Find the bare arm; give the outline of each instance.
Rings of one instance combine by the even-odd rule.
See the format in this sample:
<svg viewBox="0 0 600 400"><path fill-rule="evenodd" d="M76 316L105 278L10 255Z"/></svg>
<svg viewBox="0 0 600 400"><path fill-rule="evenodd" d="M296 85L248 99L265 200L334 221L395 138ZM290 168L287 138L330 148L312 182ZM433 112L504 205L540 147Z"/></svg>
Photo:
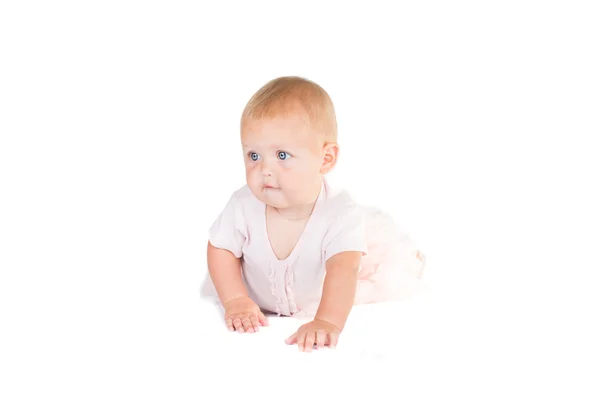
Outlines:
<svg viewBox="0 0 600 400"><path fill-rule="evenodd" d="M315 319L325 321L330 323L342 330L345 324L353 305L356 291L358 274L362 252L347 251L335 255L327 261L325 278L322 297Z"/></svg>
<svg viewBox="0 0 600 400"><path fill-rule="evenodd" d="M213 246L208 242L207 253L208 270L222 304L225 304L234 299L248 296L247 290L242 280L241 271L241 264L240 259L236 258L232 253L226 250L217 248Z"/></svg>

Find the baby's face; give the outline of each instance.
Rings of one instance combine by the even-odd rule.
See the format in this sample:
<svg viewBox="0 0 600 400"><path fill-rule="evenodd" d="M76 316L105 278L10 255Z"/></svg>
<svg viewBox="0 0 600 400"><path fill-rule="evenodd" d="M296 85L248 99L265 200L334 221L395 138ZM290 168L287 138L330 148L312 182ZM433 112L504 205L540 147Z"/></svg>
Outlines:
<svg viewBox="0 0 600 400"><path fill-rule="evenodd" d="M309 204L314 201L321 187L322 177L321 169L323 162L323 145L318 134L309 126L303 122L300 115L254 121L247 121L242 125L241 136L243 151L245 160L246 178L248 186L256 197L263 202L273 207L285 208Z"/></svg>

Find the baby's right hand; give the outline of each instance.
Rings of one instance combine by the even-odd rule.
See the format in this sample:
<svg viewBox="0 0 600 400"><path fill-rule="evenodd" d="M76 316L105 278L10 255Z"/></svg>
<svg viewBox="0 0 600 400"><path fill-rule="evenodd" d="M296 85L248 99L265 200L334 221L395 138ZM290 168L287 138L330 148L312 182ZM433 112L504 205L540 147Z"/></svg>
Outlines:
<svg viewBox="0 0 600 400"><path fill-rule="evenodd" d="M225 312L225 319L229 331L248 332L250 333L258 331L259 325L268 326L268 320L260 310L256 303L252 301L249 297L244 296L231 300L224 304Z"/></svg>

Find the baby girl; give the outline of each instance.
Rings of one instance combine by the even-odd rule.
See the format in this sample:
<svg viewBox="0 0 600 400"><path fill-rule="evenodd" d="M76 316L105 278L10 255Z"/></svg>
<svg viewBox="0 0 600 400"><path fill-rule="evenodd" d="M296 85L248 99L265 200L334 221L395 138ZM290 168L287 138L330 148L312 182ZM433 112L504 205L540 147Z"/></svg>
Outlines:
<svg viewBox="0 0 600 400"><path fill-rule="evenodd" d="M248 102L241 116L241 143L243 150L247 184L232 194L227 204L210 229L207 256L209 277L204 290L212 290L225 309L225 320L229 331L254 332L269 323L264 313L310 318L310 322L303 325L286 340L286 344L296 344L302 352L326 346L335 348L353 305L398 299L409 295L414 282L420 278L425 262L424 257L406 236L399 231L390 217L378 210L358 206L346 191L334 189L324 177L334 168L338 156L337 125L333 104L327 92L314 82L298 77L281 77L268 82Z"/></svg>

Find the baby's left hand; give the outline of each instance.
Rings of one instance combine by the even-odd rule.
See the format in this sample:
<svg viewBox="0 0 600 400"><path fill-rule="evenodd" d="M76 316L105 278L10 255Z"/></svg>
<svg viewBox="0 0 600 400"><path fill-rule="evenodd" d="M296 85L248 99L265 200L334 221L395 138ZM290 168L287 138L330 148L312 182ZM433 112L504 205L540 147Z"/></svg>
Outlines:
<svg viewBox="0 0 600 400"><path fill-rule="evenodd" d="M327 345L333 349L337 344L341 330L334 325L328 322L320 320L315 320L301 326L296 333L287 338L285 342L289 345L297 343L300 351L306 351L311 352L315 343L318 349L322 348Z"/></svg>

